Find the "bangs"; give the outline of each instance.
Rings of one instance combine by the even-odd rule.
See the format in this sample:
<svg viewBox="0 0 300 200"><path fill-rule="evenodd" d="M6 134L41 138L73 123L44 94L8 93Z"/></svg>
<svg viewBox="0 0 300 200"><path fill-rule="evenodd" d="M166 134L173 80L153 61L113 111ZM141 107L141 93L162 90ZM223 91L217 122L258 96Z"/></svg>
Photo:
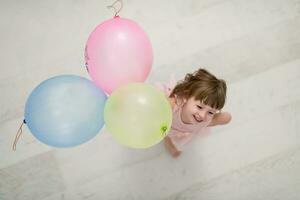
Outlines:
<svg viewBox="0 0 300 200"><path fill-rule="evenodd" d="M215 89L216 90L207 88L205 89L199 88L195 90L194 94L190 94L189 96L194 96L196 100L198 100L211 107L215 109L219 110L223 108L225 103L225 98L226 98L219 90Z"/></svg>
<svg viewBox="0 0 300 200"><path fill-rule="evenodd" d="M221 110L224 106L226 98L226 93L227 89L226 82L222 79L218 79L207 71L203 69L200 69L192 74L187 74L183 80L177 83L177 84L169 96L174 97L178 96L179 97L188 99L192 97L213 108L219 110Z"/></svg>

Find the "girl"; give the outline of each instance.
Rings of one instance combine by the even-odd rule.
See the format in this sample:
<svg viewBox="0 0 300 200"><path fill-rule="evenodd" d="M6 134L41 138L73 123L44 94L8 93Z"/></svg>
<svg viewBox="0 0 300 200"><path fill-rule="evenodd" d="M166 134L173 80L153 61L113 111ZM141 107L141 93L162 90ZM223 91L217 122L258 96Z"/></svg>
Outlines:
<svg viewBox="0 0 300 200"><path fill-rule="evenodd" d="M228 112L220 112L225 103L226 95L226 84L224 80L218 79L213 75L204 69L200 69L191 74L187 74L183 80L179 82L174 88L164 88L165 92L168 96L169 101L172 107L173 113L173 119L171 129L164 140L166 147L173 157L176 157L180 155L185 145L197 134L203 134L207 126L223 125L229 123L231 119L231 115Z"/></svg>

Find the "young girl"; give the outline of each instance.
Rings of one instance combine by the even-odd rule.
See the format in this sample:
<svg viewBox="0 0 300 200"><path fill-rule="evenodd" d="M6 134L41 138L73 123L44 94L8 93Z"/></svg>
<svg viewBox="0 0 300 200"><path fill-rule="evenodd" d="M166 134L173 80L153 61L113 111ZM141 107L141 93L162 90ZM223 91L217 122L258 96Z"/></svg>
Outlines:
<svg viewBox="0 0 300 200"><path fill-rule="evenodd" d="M174 88L166 88L164 89L167 95L173 110L173 119L171 129L164 140L166 147L173 157L176 157L180 155L185 145L192 140L195 135L200 134L204 134L206 127L209 126L221 125L229 123L231 119L231 115L228 112L220 112L225 103L226 95L226 84L224 80L218 79L213 75L204 69L200 69L191 74L187 74L183 80L179 82Z"/></svg>

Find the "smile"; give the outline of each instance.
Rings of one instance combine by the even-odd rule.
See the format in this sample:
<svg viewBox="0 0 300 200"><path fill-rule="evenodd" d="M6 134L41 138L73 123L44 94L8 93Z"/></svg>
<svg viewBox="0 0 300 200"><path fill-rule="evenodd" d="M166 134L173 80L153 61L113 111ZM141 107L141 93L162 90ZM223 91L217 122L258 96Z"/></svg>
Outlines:
<svg viewBox="0 0 300 200"><path fill-rule="evenodd" d="M199 123L203 121L203 120L198 119L195 115L193 115L194 119L198 122L199 122Z"/></svg>

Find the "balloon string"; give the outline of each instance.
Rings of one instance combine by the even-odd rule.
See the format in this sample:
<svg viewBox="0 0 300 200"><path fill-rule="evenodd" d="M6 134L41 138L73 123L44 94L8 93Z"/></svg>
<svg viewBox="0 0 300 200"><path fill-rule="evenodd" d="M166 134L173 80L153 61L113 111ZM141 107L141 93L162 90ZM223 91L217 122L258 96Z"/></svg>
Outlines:
<svg viewBox="0 0 300 200"><path fill-rule="evenodd" d="M24 119L18 130L14 140L13 146L13 150L16 151L16 146L19 139L22 133L22 126L26 123Z"/></svg>
<svg viewBox="0 0 300 200"><path fill-rule="evenodd" d="M117 14L122 10L123 6L123 4L122 0L116 0L116 1L112 3L113 4L106 7L109 8L113 8L115 12L115 16L114 14L115 17L119 15ZM115 6L118 2L120 3L120 7L118 11L115 7Z"/></svg>
<svg viewBox="0 0 300 200"><path fill-rule="evenodd" d="M89 57L88 54L87 50L88 46L86 44L85 51L85 66L88 73L89 73L88 64Z"/></svg>

